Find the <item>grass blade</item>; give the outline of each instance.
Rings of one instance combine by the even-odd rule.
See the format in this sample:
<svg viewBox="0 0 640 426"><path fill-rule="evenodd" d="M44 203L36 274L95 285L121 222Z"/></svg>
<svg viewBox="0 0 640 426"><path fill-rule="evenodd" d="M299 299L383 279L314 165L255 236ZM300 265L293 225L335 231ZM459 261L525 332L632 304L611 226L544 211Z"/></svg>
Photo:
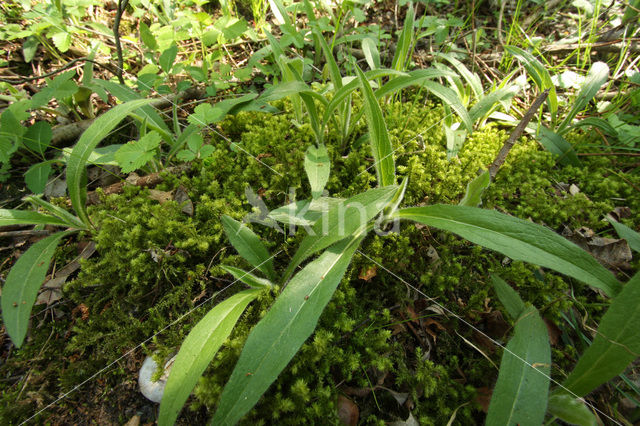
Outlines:
<svg viewBox="0 0 640 426"><path fill-rule="evenodd" d="M546 327L535 308L531 306L524 310L516 322L514 335L507 345L502 357L498 379L494 389L485 424L490 426L499 425L539 426L543 423L546 410L551 360L551 354L548 335Z"/></svg>
<svg viewBox="0 0 640 426"><path fill-rule="evenodd" d="M158 425L173 425L179 413L199 379L221 346L230 334L234 326L247 305L261 293L262 289L252 289L240 292L228 298L211 309L194 327L184 341L172 367L164 392L160 407Z"/></svg>
<svg viewBox="0 0 640 426"><path fill-rule="evenodd" d="M412 40L413 42L415 13L413 3L409 2L402 30L400 34L392 62L392 68L398 71L404 71L406 68L406 62L409 58Z"/></svg>
<svg viewBox="0 0 640 426"><path fill-rule="evenodd" d="M618 294L622 288L621 283L589 254L571 242L545 227L494 211L464 206L446 205L432 205L428 206L401 209L396 215L401 219L412 220L423 224L452 232L474 243L499 252L515 260L521 260L551 269L579 280L593 287L601 289L608 295L612 297Z"/></svg>
<svg viewBox="0 0 640 426"><path fill-rule="evenodd" d="M28 201L46 210L53 215L58 217L67 223L67 226L85 230L89 228L85 224L80 221L80 219L73 215L68 212L60 207L54 205L38 197L32 196L28 196L23 199Z"/></svg>
<svg viewBox="0 0 640 426"><path fill-rule="evenodd" d="M333 53L320 31L314 28L313 34L316 39L319 43L322 48L329 69L330 77L336 91L342 87L342 77L338 66L333 55Z"/></svg>
<svg viewBox="0 0 640 426"><path fill-rule="evenodd" d="M44 281L48 269L56 248L62 238L76 231L66 231L53 234L37 242L21 255L9 272L2 290L1 303L3 319L7 332L16 347L20 347L26 337L30 315L39 290Z"/></svg>
<svg viewBox="0 0 640 426"><path fill-rule="evenodd" d="M255 233L245 225L224 214L221 219L225 233L233 246L244 259L251 265L263 272L270 280L275 280L276 277L272 258L266 248Z"/></svg>
<svg viewBox="0 0 640 426"><path fill-rule="evenodd" d="M86 167L87 161L92 152L99 143L128 115L134 111L152 102L152 99L140 99L127 102L116 106L97 118L90 127L85 130L77 143L74 147L67 162L66 172L68 189L73 208L82 222L87 224L90 223L86 210L85 204L87 191L86 186Z"/></svg>
<svg viewBox="0 0 640 426"><path fill-rule="evenodd" d="M365 37L361 42L364 55L368 65L372 70L381 68L380 55L377 45L376 40L370 37Z"/></svg>
<svg viewBox="0 0 640 426"><path fill-rule="evenodd" d="M378 102L366 78L360 69L356 68L361 87L364 97L364 107L369 133L369 139L379 186L384 187L396 184L395 167L393 149L385 122Z"/></svg>
<svg viewBox="0 0 640 426"><path fill-rule="evenodd" d="M310 263L292 279L267 313L250 333L234 370L223 391L217 411L211 423L218 425L232 425L237 423L254 405L286 366L309 336L313 333L320 315L331 298L351 261L353 254L362 240L363 236L355 236L344 240L327 250L317 259Z"/></svg>
<svg viewBox="0 0 640 426"><path fill-rule="evenodd" d="M310 146L307 150L304 161L304 167L310 183L313 199L316 199L320 197L329 178L330 172L330 159L326 148L324 144L317 146Z"/></svg>
<svg viewBox="0 0 640 426"><path fill-rule="evenodd" d="M600 322L595 339L580 358L574 369L562 385L581 398L602 384L622 373L628 364L638 357L640 353L640 329L638 325L640 321L640 273L636 273L634 277L624 285L621 292L615 298Z"/></svg>

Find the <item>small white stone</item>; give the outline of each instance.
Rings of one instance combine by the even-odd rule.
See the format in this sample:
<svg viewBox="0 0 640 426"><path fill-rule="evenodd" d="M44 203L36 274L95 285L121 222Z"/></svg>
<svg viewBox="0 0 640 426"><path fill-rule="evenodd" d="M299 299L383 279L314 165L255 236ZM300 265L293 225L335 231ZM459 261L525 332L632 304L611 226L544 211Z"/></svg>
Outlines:
<svg viewBox="0 0 640 426"><path fill-rule="evenodd" d="M139 372L139 387L142 394L151 401L157 403L161 402L165 386L172 366L175 359L175 356L168 360L164 368L164 372L158 381L154 382L152 380L153 375L155 374L158 367L156 363L150 355L145 360Z"/></svg>

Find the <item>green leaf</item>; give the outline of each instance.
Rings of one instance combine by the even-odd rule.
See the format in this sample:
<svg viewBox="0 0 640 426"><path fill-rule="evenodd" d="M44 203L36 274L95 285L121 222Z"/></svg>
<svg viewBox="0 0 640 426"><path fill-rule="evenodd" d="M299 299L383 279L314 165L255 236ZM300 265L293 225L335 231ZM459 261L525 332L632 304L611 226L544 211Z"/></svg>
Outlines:
<svg viewBox="0 0 640 426"><path fill-rule="evenodd" d="M510 316L515 320L516 320L525 309L525 305L524 303L516 291L499 276L492 274L491 277L494 288L500 301L504 306Z"/></svg>
<svg viewBox="0 0 640 426"><path fill-rule="evenodd" d="M57 217L43 214L33 211L0 209L0 226L29 224L38 225L43 225L68 226L68 223Z"/></svg>
<svg viewBox="0 0 640 426"><path fill-rule="evenodd" d="M411 46L413 40L415 12L412 3L409 1L407 8L406 16L404 21L403 28L399 37L392 61L392 68L399 71L403 71L407 68L407 64L405 62L409 57Z"/></svg>
<svg viewBox="0 0 640 426"><path fill-rule="evenodd" d="M548 151L560 157L558 160L561 164L579 167L581 163L572 145L568 142L559 134L551 130L544 125L540 127L540 134L539 138L540 142L545 148Z"/></svg>
<svg viewBox="0 0 640 426"><path fill-rule="evenodd" d="M425 80L420 84L436 96L440 98L443 102L454 110L460 118L466 129L470 135L473 131L473 124L467 110L461 102L455 91L438 83L429 80Z"/></svg>
<svg viewBox="0 0 640 426"><path fill-rule="evenodd" d="M315 200L321 196L330 174L330 159L326 148L324 144L318 146L312 145L307 149L304 162L304 167L311 186L312 196Z"/></svg>
<svg viewBox="0 0 640 426"><path fill-rule="evenodd" d="M607 82L609 75L609 69L606 63L602 62L597 62L592 65L581 89L576 98L572 103L572 107L570 111L565 117L557 129L558 133L563 134L567 132L570 128L571 123L575 116L586 107L589 102L597 93L600 88Z"/></svg>
<svg viewBox="0 0 640 426"><path fill-rule="evenodd" d="M462 62L459 61L450 54L444 53L436 53L436 56L445 60L449 62L457 71L460 76L462 76L467 83L471 88L476 98L480 100L484 97L484 92L481 81L477 74L471 73Z"/></svg>
<svg viewBox="0 0 640 426"><path fill-rule="evenodd" d="M50 203L44 200L38 196L27 196L23 200L30 202L36 206L42 208L51 214L59 218L65 222L67 226L74 228L83 229L83 230L88 229L87 225L86 225L77 217L60 207Z"/></svg>
<svg viewBox="0 0 640 426"><path fill-rule="evenodd" d="M334 88L336 91L342 87L342 77L338 66L335 60L332 50L327 43L320 31L315 28L313 32L315 38L319 43L321 47L326 61L329 68L329 71Z"/></svg>
<svg viewBox="0 0 640 426"><path fill-rule="evenodd" d="M50 145L52 137L52 132L51 125L45 121L38 121L31 126L27 128L23 138L23 142L26 147L39 154L43 155L48 146Z"/></svg>
<svg viewBox="0 0 640 426"><path fill-rule="evenodd" d="M147 24L141 21L140 24L140 37L143 43L149 50L154 51L158 50L158 45L156 39Z"/></svg>
<svg viewBox="0 0 640 426"><path fill-rule="evenodd" d="M26 184L29 190L36 194L40 194L43 193L49 178L51 171L51 161L44 161L46 162L37 163L31 166L24 175Z"/></svg>
<svg viewBox="0 0 640 426"><path fill-rule="evenodd" d="M142 167L154 158L156 153L156 149L159 145L161 141L161 137L159 133L151 131L137 141L132 141L122 146L115 154L115 159L121 168L123 173L129 173Z"/></svg>
<svg viewBox="0 0 640 426"><path fill-rule="evenodd" d="M45 105L53 98L60 100L62 100L75 94L78 89L78 85L71 79L76 75L76 72L72 70L58 75L52 80L41 90L32 97L31 102L31 108L35 109Z"/></svg>
<svg viewBox="0 0 640 426"><path fill-rule="evenodd" d="M478 102L471 107L469 111L469 115L472 122L476 123L480 120L488 116L496 104L512 98L517 92L517 87L511 86L512 87L498 88L490 93L480 98Z"/></svg>
<svg viewBox="0 0 640 426"><path fill-rule="evenodd" d="M366 78L360 69L357 66L356 69L364 97L364 108L369 134L369 139L374 160L374 164L379 185L383 187L396 184L394 156L393 155L393 149L382 113L381 109Z"/></svg>
<svg viewBox="0 0 640 426"><path fill-rule="evenodd" d="M616 231L620 238L622 238L626 240L630 248L635 251L640 253L640 235L632 229L621 223L615 221L610 218L607 218Z"/></svg>
<svg viewBox="0 0 640 426"><path fill-rule="evenodd" d="M250 289L238 293L228 298L214 307L196 324L182 344L181 348L173 364L164 392L160 406L159 419L158 425L173 425L181 409L201 376L221 346L228 337L246 306L258 296L262 290Z"/></svg>
<svg viewBox="0 0 640 426"><path fill-rule="evenodd" d="M539 90L541 91L549 89L547 104L553 120L554 121L557 114L558 106L557 96L555 86L552 81L551 77L546 67L530 53L514 46L504 46L505 51L512 55L522 62L528 74L534 81Z"/></svg>
<svg viewBox="0 0 640 426"><path fill-rule="evenodd" d="M486 425L505 425L538 426L543 423L546 409L550 377L551 353L547 331L546 327L535 308L531 306L526 308L516 322L514 335L507 345L502 357L498 379L494 389L486 420Z"/></svg>
<svg viewBox="0 0 640 426"><path fill-rule="evenodd" d="M640 321L640 273L636 273L634 277L624 285L621 292L615 298L600 322L595 339L580 358L574 369L563 384L564 387L578 396L583 397L602 384L622 373L628 364L638 357L640 353L640 329L638 325Z"/></svg>
<svg viewBox="0 0 640 426"><path fill-rule="evenodd" d="M40 42L36 36L30 35L32 36L27 37L24 42L22 47L23 51L23 58L26 63L30 63L36 55L37 49L40 44Z"/></svg>
<svg viewBox="0 0 640 426"><path fill-rule="evenodd" d="M53 42L57 49L62 53L68 51L71 45L71 34L65 31L56 33L51 36Z"/></svg>
<svg viewBox="0 0 640 426"><path fill-rule="evenodd" d="M258 277L251 273L238 268L226 265L220 265L222 269L233 275L235 279L240 281L249 286L255 288L269 288L273 287L273 283L266 279Z"/></svg>
<svg viewBox="0 0 640 426"><path fill-rule="evenodd" d="M370 37L365 37L362 41L362 49L366 60L368 65L372 70L381 68L380 55L377 45L376 40Z"/></svg>
<svg viewBox="0 0 640 426"><path fill-rule="evenodd" d="M370 190L356 195L339 204L330 207L325 218L316 222L302 242L290 263L285 275L284 282L292 275L298 265L313 254L341 240L365 229L371 220L389 204L397 190L397 185Z"/></svg>
<svg viewBox="0 0 640 426"><path fill-rule="evenodd" d="M278 84L271 87L266 90L260 95L259 100L263 102L268 102L281 99L292 95L296 95L307 92L311 92L311 88L305 83L301 81L292 81Z"/></svg>
<svg viewBox="0 0 640 426"><path fill-rule="evenodd" d="M146 120L147 125L151 128L157 131L162 135L164 140L171 144L172 138L172 133L164 121L153 107L149 105L144 105L134 112L143 120ZM130 88L115 82L104 80L94 80L93 84L103 88L108 91L114 96L122 102L126 102L139 99L143 99L141 95Z"/></svg>
<svg viewBox="0 0 640 426"><path fill-rule="evenodd" d="M467 184L466 192L463 198L459 203L459 205L474 207L479 207L482 203L481 195L484 191L489 185L491 180L490 175L488 171L483 171L483 172Z"/></svg>
<svg viewBox="0 0 640 426"><path fill-rule="evenodd" d="M85 130L77 143L68 159L66 172L69 195L74 209L79 218L85 223L89 223L85 205L86 195L86 165L89 157L96 146L129 114L139 108L152 102L152 99L142 99L131 101L118 105L97 118L89 128Z"/></svg>
<svg viewBox="0 0 640 426"><path fill-rule="evenodd" d="M590 409L585 404L583 400L574 397L567 394L556 394L549 397L547 410L549 414L558 418L564 422L571 424L583 426L596 426L598 423L596 417Z"/></svg>
<svg viewBox="0 0 640 426"><path fill-rule="evenodd" d="M162 52L159 58L159 64L162 70L166 73L170 72L177 56L178 48L176 44L172 42L172 45L168 48Z"/></svg>
<svg viewBox="0 0 640 426"><path fill-rule="evenodd" d="M16 347L21 347L27 332L30 314L40 288L43 282L56 248L61 239L75 231L58 232L49 236L32 245L28 250L21 255L10 271L2 289L1 303L3 320L8 334Z"/></svg>
<svg viewBox="0 0 640 426"><path fill-rule="evenodd" d="M271 211L268 216L272 219L285 224L303 226L313 226L317 220L321 217L323 212L328 210L332 207L344 202L344 199L327 197L321 197L310 201L305 200L294 202Z"/></svg>
<svg viewBox="0 0 640 426"><path fill-rule="evenodd" d="M452 232L474 243L499 252L515 260L521 260L551 269L577 279L593 287L601 289L609 296L615 296L622 288L621 283L589 254L571 242L545 227L494 211L464 206L442 205L432 205L428 206L408 208L398 211L397 216L402 219L412 220L423 224Z"/></svg>
<svg viewBox="0 0 640 426"><path fill-rule="evenodd" d="M264 273L270 280L274 281L276 277L272 257L257 235L245 225L224 214L221 219L225 233L233 246L237 250L239 254L253 266Z"/></svg>
<svg viewBox="0 0 640 426"><path fill-rule="evenodd" d="M234 370L222 393L212 424L229 425L235 424L249 411L298 351L307 338L313 333L322 312L334 293L363 237L359 235L344 240L328 249L317 259L310 263L296 275L288 284L267 313L250 333Z"/></svg>

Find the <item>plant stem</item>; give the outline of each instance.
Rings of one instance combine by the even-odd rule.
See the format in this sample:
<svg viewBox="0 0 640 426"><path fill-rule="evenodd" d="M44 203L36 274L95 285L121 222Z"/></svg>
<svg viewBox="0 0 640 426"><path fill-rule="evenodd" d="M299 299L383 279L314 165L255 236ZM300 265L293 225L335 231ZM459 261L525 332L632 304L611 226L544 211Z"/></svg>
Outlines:
<svg viewBox="0 0 640 426"><path fill-rule="evenodd" d="M118 61L117 70L117 76L120 83L124 85L123 72L123 57L122 50L119 33L119 29L121 18L128 4L129 0L118 0L118 4L114 22L113 30L115 42Z"/></svg>

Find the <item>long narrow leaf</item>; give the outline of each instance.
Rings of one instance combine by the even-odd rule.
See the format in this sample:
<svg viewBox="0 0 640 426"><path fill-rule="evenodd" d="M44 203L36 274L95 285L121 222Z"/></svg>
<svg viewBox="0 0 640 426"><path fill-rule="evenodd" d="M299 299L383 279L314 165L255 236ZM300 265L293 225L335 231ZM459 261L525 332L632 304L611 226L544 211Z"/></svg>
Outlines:
<svg viewBox="0 0 640 426"><path fill-rule="evenodd" d="M456 94L453 90L438 83L429 80L425 80L421 84L454 110L460 118L470 135L473 131L473 123L466 108L464 106Z"/></svg>
<svg viewBox="0 0 640 426"><path fill-rule="evenodd" d="M413 3L409 2L403 26L403 28L399 37L392 61L392 68L399 71L404 71L406 67L406 62L409 58L409 56L414 34L414 27L415 13Z"/></svg>
<svg viewBox="0 0 640 426"><path fill-rule="evenodd" d="M510 316L515 320L518 318L525 309L525 305L518 293L501 278L499 276L491 274L492 283L500 301L504 306Z"/></svg>
<svg viewBox="0 0 640 426"><path fill-rule="evenodd" d="M474 94L477 99L482 99L484 91L483 90L481 81L477 74L473 74L463 63L459 61L450 54L444 53L436 53L436 57L442 58L450 63L458 72L464 79L471 88Z"/></svg>
<svg viewBox="0 0 640 426"><path fill-rule="evenodd" d="M539 140L546 150L560 157L558 160L561 164L568 165L572 165L578 167L582 164L581 163L572 145L568 142L559 134L542 125L540 128L540 133Z"/></svg>
<svg viewBox="0 0 640 426"><path fill-rule="evenodd" d="M571 242L545 227L494 211L464 206L444 205L432 205L428 206L408 208L398 211L397 216L402 219L413 220L419 223L453 232L474 243L499 252L515 260L521 260L551 269L577 279L593 287L601 289L610 296L616 296L622 288L621 283L589 254Z"/></svg>
<svg viewBox="0 0 640 426"><path fill-rule="evenodd" d="M502 357L498 379L494 389L486 420L486 425L505 425L538 426L542 424L545 417L550 378L551 352L546 327L535 308L531 306L524 310L516 322L514 335L507 345Z"/></svg>
<svg viewBox="0 0 640 426"><path fill-rule="evenodd" d="M566 133L569 129L572 121L579 112L582 111L596 94L603 84L605 84L609 76L609 69L606 63L602 62L595 62L592 66L575 100L573 101L571 109L558 127L558 133L562 134Z"/></svg>
<svg viewBox="0 0 640 426"><path fill-rule="evenodd" d="M43 283L52 258L58 244L63 237L70 235L73 231L64 231L49 236L34 244L20 256L10 271L3 286L1 300L2 314L6 330L15 346L20 347L24 341L27 331L30 314L40 288Z"/></svg>
<svg viewBox="0 0 640 426"><path fill-rule="evenodd" d="M624 286L622 290L614 300L600 322L595 339L578 361L574 369L562 385L581 398L602 384L622 373L628 364L640 356L640 305L640 271L628 282Z"/></svg>
<svg viewBox="0 0 640 426"><path fill-rule="evenodd" d="M619 237L626 240L630 248L636 252L640 253L640 234L636 232L632 229L621 223L615 221L611 219L608 219L609 221L616 231Z"/></svg>
<svg viewBox="0 0 640 426"><path fill-rule="evenodd" d="M342 241L328 249L317 259L310 263L292 279L268 312L250 333L236 366L222 393L219 405L211 424L232 425L237 423L255 404L290 361L308 337L313 333L320 315L331 298L351 261L353 254L362 240L362 236L355 236Z"/></svg>
<svg viewBox="0 0 640 426"><path fill-rule="evenodd" d="M240 281L249 286L255 288L269 288L273 286L272 282L266 279L258 277L247 271L227 265L220 265L222 269L223 269L232 275L235 279Z"/></svg>
<svg viewBox="0 0 640 426"><path fill-rule="evenodd" d="M84 223L90 223L86 210L85 202L87 189L85 184L86 180L86 168L87 160L97 145L128 115L141 107L149 104L153 100L149 99L140 99L127 102L116 106L97 118L89 128L85 130L70 155L67 164L66 172L68 189L73 208L80 219Z"/></svg>
<svg viewBox="0 0 640 426"><path fill-rule="evenodd" d="M266 248L255 233L245 225L225 215L221 218L225 234L239 254L253 266L261 271L271 280L275 280L276 277L272 258Z"/></svg>
<svg viewBox="0 0 640 426"><path fill-rule="evenodd" d="M185 403L200 377L230 333L247 305L257 297L262 290L258 289L252 289L240 292L228 298L214 307L196 324L182 344L181 348L174 362L165 387L159 414L159 425L173 425L182 407Z"/></svg>
<svg viewBox="0 0 640 426"><path fill-rule="evenodd" d="M341 89L342 85L342 77L338 66L333 55L333 53L320 31L315 28L313 32L314 37L319 43L322 48L325 59L329 68L329 72L331 77L331 80L334 86L335 90Z"/></svg>
<svg viewBox="0 0 640 426"><path fill-rule="evenodd" d="M477 207L481 205L482 201L481 197L483 192L490 184L490 175L488 171L483 171L483 172L467 184L465 195L458 205L465 205L463 206Z"/></svg>
<svg viewBox="0 0 640 426"><path fill-rule="evenodd" d="M356 68L364 97L364 107L369 133L369 139L379 185L383 187L396 184L395 167L393 152L393 148L390 140L388 131L378 102L366 78L360 69Z"/></svg>
<svg viewBox="0 0 640 426"><path fill-rule="evenodd" d="M456 74L454 74L448 71L435 69L436 68L423 69L415 70L403 75L397 75L395 78L391 79L379 89L375 91L376 98L379 99L385 96L396 92L404 88L415 85L419 86L425 81Z"/></svg>
<svg viewBox="0 0 640 426"><path fill-rule="evenodd" d="M24 198L24 199L46 210L53 215L58 217L67 223L69 227L74 227L80 229L88 229L88 226L80 221L80 219L58 206L56 206L38 197L32 196L28 196Z"/></svg>
<svg viewBox="0 0 640 426"><path fill-rule="evenodd" d="M539 90L543 91L544 90L549 89L547 103L554 122L557 114L558 104L556 90L549 73L545 66L530 53L514 46L504 46L505 51L517 58L521 62L522 62L528 74L534 81Z"/></svg>
<svg viewBox="0 0 640 426"><path fill-rule="evenodd" d="M42 214L34 211L29 211L9 209L0 209L0 226L17 225L29 224L38 225L43 225L70 226L70 224L60 218L49 215Z"/></svg>

